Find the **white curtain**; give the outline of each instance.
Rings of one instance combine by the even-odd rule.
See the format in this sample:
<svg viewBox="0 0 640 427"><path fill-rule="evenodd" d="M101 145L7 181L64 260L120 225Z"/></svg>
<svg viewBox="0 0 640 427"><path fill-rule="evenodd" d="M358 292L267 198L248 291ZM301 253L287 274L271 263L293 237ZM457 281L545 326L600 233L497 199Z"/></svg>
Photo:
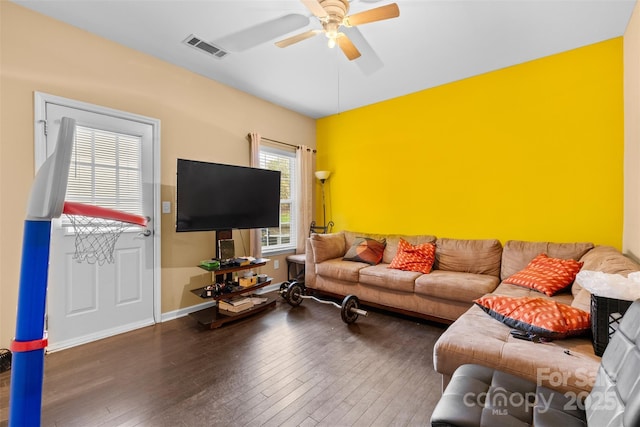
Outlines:
<svg viewBox="0 0 640 427"><path fill-rule="evenodd" d="M296 254L305 253L306 247L306 239L308 235L313 216L313 189L314 179L313 181L314 159L313 150L306 146L299 146L296 151L298 176L298 202L297 243Z"/></svg>
<svg viewBox="0 0 640 427"><path fill-rule="evenodd" d="M252 132L250 135L250 144L251 167L259 168L260 164L259 157L261 136L257 133ZM250 255L259 259L262 255L261 248L261 229L252 229L250 233Z"/></svg>

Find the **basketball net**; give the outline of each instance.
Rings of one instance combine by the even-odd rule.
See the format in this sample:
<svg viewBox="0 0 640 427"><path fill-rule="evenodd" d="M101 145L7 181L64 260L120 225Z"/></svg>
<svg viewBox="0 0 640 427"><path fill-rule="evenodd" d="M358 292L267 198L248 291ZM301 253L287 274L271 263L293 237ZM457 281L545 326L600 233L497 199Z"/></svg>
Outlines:
<svg viewBox="0 0 640 427"><path fill-rule="evenodd" d="M71 223L75 234L75 251L73 258L78 262L85 262L92 264L114 263L114 253L115 245L124 230L133 226L146 227L146 218L126 213L99 207L77 203L65 202L64 211ZM148 229L144 234L148 236Z"/></svg>
<svg viewBox="0 0 640 427"><path fill-rule="evenodd" d="M90 264L96 264L103 265L105 262L110 263L114 262L114 254L115 244L122 233L129 225L122 222L108 220L101 218L96 218L83 216L67 215L71 223L75 233L75 252L72 257L78 262L86 262Z"/></svg>

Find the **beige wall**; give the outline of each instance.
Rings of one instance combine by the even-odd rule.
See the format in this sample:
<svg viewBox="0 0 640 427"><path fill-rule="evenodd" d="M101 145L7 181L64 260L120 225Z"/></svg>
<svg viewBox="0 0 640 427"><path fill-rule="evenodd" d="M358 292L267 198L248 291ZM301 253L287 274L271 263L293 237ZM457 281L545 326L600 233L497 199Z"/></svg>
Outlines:
<svg viewBox="0 0 640 427"><path fill-rule="evenodd" d="M624 36L624 98L625 120L625 181L624 198L625 202L624 215L623 251L636 259L640 259L640 2L637 2L631 19Z"/></svg>
<svg viewBox="0 0 640 427"><path fill-rule="evenodd" d="M5 1L0 1L0 281L0 347L7 347L15 329L15 318L23 224L28 195L34 175L33 92L38 91L161 119L161 200L174 200L176 157L240 165L249 165L249 145L245 137L252 130L270 138L315 147L315 121L303 116L174 66ZM187 291L208 280L209 276L195 266L200 260L214 255L213 233L174 233L174 215L163 215L161 219L162 247L162 313L169 312L203 302ZM279 256L281 267L276 271L264 268L263 272L274 275L277 281L285 280L286 275L284 258ZM248 238L246 230L241 236L236 232L236 237Z"/></svg>

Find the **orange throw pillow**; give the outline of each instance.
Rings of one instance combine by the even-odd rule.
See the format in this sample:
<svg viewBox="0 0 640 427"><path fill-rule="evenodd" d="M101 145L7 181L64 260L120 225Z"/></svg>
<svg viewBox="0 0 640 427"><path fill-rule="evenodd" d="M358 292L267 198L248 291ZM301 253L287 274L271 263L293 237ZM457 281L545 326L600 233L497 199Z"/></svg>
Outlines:
<svg viewBox="0 0 640 427"><path fill-rule="evenodd" d="M363 262L372 265L376 265L381 262L386 244L386 239L380 241L370 238L357 237L343 258L346 261Z"/></svg>
<svg viewBox="0 0 640 427"><path fill-rule="evenodd" d="M486 295L474 301L474 302L491 316L508 326L522 330L544 337L557 339L584 334L590 330L590 314L574 307L541 297L511 297L496 295Z"/></svg>
<svg viewBox="0 0 640 427"><path fill-rule="evenodd" d="M435 259L435 245L431 243L420 244L415 246L401 238L398 245L397 253L388 268L410 271L421 272L427 274L431 272Z"/></svg>
<svg viewBox="0 0 640 427"><path fill-rule="evenodd" d="M583 262L579 262L572 259L549 258L547 254L542 253L537 256L528 264L526 268L504 280L504 283L512 284L530 288L547 295L551 296L563 289L572 284L577 274L583 266Z"/></svg>

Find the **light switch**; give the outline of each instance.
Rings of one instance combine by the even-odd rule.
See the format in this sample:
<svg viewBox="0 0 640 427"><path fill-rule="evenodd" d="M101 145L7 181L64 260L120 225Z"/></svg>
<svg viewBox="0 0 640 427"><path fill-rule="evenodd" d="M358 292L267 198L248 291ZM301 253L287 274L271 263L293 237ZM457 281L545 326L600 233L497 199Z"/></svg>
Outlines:
<svg viewBox="0 0 640 427"><path fill-rule="evenodd" d="M171 202L169 201L162 201L162 213L165 214L171 213Z"/></svg>

